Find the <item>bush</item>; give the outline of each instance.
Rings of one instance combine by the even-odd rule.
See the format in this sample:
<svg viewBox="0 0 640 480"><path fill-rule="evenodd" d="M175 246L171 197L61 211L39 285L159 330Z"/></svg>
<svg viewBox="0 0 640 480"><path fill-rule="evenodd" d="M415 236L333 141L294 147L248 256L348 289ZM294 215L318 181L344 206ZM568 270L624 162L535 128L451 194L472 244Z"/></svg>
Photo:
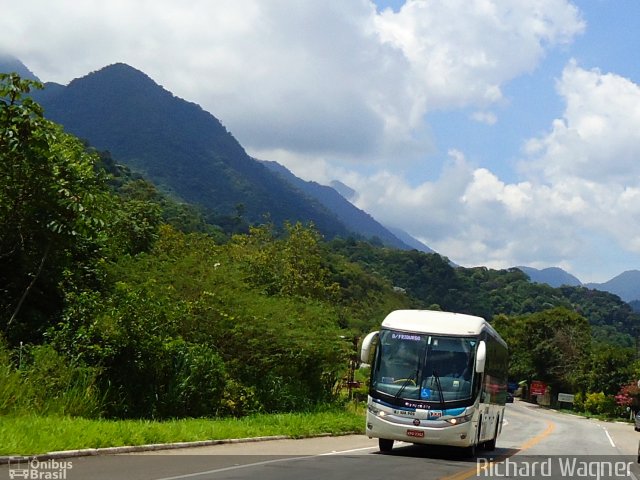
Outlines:
<svg viewBox="0 0 640 480"><path fill-rule="evenodd" d="M167 363L170 367L164 373L168 387L163 397L159 399L163 407L160 412L163 417L179 415L180 416L204 417L216 415L220 408L225 388L225 380L226 376L224 363L218 354L211 348L205 345L195 344L188 344L180 339L168 345L166 354L170 358Z"/></svg>
<svg viewBox="0 0 640 480"><path fill-rule="evenodd" d="M236 417L244 416L260 412L262 407L256 395L256 391L255 387L248 387L233 379L228 379L225 388L224 394L219 407L219 414L226 416L228 415Z"/></svg>
<svg viewBox="0 0 640 480"><path fill-rule="evenodd" d="M0 414L7 414L12 412L17 409L20 402L23 396L22 379L19 371L16 370L11 360L11 354L0 337Z"/></svg>
<svg viewBox="0 0 640 480"><path fill-rule="evenodd" d="M271 412L306 410L334 399L335 384L348 366L348 346L341 337L339 310L330 303L280 289L272 295L254 287L243 262L255 252L244 245L220 246L204 235L185 235L163 227L153 253L123 258L105 268L110 289L97 292L69 292L63 320L50 336L60 351L87 364L101 367L101 385L107 396L107 414L114 417L163 418L180 416L245 415L258 411Z"/></svg>
<svg viewBox="0 0 640 480"><path fill-rule="evenodd" d="M593 414L615 416L617 413L617 407L614 396L605 395L602 391L597 393L588 393L584 402L584 408L586 412Z"/></svg>
<svg viewBox="0 0 640 480"><path fill-rule="evenodd" d="M99 417L103 410L103 399L96 385L98 370L71 364L50 345L32 346L24 348L22 365L18 366L13 363L11 353L0 340L0 414L21 414L37 412L41 414L73 416L92 418Z"/></svg>

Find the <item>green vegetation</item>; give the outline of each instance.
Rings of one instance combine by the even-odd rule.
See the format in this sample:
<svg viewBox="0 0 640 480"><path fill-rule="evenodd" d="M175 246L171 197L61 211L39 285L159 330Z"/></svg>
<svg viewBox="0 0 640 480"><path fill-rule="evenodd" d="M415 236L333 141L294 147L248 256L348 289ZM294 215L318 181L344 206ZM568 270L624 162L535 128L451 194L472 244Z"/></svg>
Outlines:
<svg viewBox="0 0 640 480"><path fill-rule="evenodd" d="M3 364L7 380L2 401L5 414L15 414L39 408L48 413L125 418L166 418L196 416L243 416L255 413L309 410L335 400L349 361L353 325L378 323L381 312L404 304L404 298L384 282L343 261L331 262L318 233L311 227L287 224L281 231L269 223L242 234L225 233L205 222L206 213L182 207L114 162L108 154L100 156L41 116L43 111L25 94L36 84L11 76L3 76L0 148L8 153L0 193L3 205L12 204L15 208L2 210L0 222L10 234L2 237L0 256L3 289L6 294L0 298L1 324L7 342ZM49 394L37 395L39 381L53 384ZM17 396L17 385L33 385ZM16 351L26 356L16 363ZM81 398L87 403L83 410L77 403ZM51 355L38 355L46 348Z"/></svg>
<svg viewBox="0 0 640 480"><path fill-rule="evenodd" d="M237 216L223 219L206 210L180 203L107 155L96 152L43 117L41 108L26 95L38 84L2 74L0 82L0 338L0 412L3 428L37 420L30 416L36 411L52 418L38 419L110 434L114 443L145 443L243 434L212 432L193 419L197 434L179 433L187 418L265 418L260 415L316 411L329 405L340 405L341 386L353 353L353 340L376 328L389 311L400 308L432 308L480 315L491 320L512 347L510 374L514 380L544 379L556 390L613 395L640 374L634 347L640 318L615 296L585 289L532 284L520 270L458 269L439 255L385 248L350 238L324 240L315 226L289 222L248 225L243 219L243 207L237 204ZM64 444L10 444L7 451L31 451L73 447L64 437L84 439L76 446L104 446L104 437L62 432L52 425L44 429ZM308 418L301 414L300 426L269 432L301 435ZM176 436L152 433L162 425L178 425ZM312 432L345 428L322 422ZM247 432L267 434L254 425ZM136 419L120 423L100 419ZM164 421L152 424L139 419Z"/></svg>
<svg viewBox="0 0 640 480"><path fill-rule="evenodd" d="M8 349L0 343L0 415L28 415L35 411L44 415L96 417L102 410L102 400L96 386L96 370L87 367L71 366L69 362L49 345L30 346L17 349L19 368L15 368Z"/></svg>
<svg viewBox="0 0 640 480"><path fill-rule="evenodd" d="M179 419L163 421L133 420L94 420L79 418L48 416L15 416L4 418L0 426L0 455L32 454L74 449L111 447L208 440L214 440L268 436L284 436L299 438L330 433L334 434L363 433L363 410L333 408L314 412L277 414L257 414L239 419L228 418L220 419Z"/></svg>
<svg viewBox="0 0 640 480"><path fill-rule="evenodd" d="M517 317L497 316L492 323L509 344L511 352L510 363L510 378L518 380L541 380L548 384L552 401L555 405L555 393L575 393L574 411L593 416L624 418L629 415L625 407L630 407L636 412L640 407L640 393L636 383L640 373L640 363L635 349L605 343L591 335L591 328L585 317L562 307Z"/></svg>
<svg viewBox="0 0 640 480"><path fill-rule="evenodd" d="M591 343L589 324L585 318L565 308L557 308L519 317L509 318L505 316L499 316L494 321L495 328L499 331L510 347L510 377L522 380L541 380L549 384L554 392L572 392L587 385L587 372L590 365Z"/></svg>
<svg viewBox="0 0 640 480"><path fill-rule="evenodd" d="M366 242L359 242L349 239L334 239L329 244L334 252L361 266L365 271L379 275L405 291L412 307L419 308L437 307L443 310L472 314L491 319L499 315L520 316L561 307L577 312L588 320L595 338L606 343L627 347L635 346L640 326L640 315L634 313L630 305L623 302L615 295L582 287L569 287L553 288L545 284L531 283L526 275L518 269L492 270L484 267L466 268L452 266L447 259L438 255L376 247Z"/></svg>

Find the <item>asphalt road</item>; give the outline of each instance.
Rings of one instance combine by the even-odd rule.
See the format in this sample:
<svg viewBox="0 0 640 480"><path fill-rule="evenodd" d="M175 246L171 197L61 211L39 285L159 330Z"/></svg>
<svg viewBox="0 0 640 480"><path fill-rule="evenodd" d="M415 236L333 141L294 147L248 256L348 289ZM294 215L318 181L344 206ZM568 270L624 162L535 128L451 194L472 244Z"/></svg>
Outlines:
<svg viewBox="0 0 640 480"><path fill-rule="evenodd" d="M429 479L462 480L473 478L623 478L640 479L640 470L636 461L640 433L634 431L630 424L600 422L546 410L520 402L508 404L502 433L494 452L480 452L478 459L469 459L452 450L398 443L390 454L379 454L376 440L357 435L296 440L277 440L122 455L111 455L55 460L59 464L30 465L29 478L53 478L106 480L110 479L159 480L256 479L260 480L307 479ZM0 466L0 480L9 478L10 466ZM34 477L33 470L39 471L39 477ZM63 462L70 462L65 470Z"/></svg>

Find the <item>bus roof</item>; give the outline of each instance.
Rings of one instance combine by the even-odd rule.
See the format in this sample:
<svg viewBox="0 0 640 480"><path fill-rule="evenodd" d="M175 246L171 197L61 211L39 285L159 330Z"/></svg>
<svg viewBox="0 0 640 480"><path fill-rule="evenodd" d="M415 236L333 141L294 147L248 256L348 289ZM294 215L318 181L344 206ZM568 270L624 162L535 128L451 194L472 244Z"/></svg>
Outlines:
<svg viewBox="0 0 640 480"><path fill-rule="evenodd" d="M424 310L397 310L389 313L382 323L382 327L401 331L425 333L457 335L478 335L484 330L488 331L493 336L500 338L500 337L490 324L483 318L465 314L438 311Z"/></svg>

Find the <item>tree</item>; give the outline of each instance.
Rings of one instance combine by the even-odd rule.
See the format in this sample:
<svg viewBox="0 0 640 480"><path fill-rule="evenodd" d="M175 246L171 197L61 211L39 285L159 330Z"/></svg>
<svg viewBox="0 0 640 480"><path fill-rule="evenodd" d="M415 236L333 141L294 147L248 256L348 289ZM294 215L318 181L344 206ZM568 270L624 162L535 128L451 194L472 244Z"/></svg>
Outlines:
<svg viewBox="0 0 640 480"><path fill-rule="evenodd" d="M103 221L105 187L104 178L95 171L96 157L88 153L80 141L62 131L61 127L45 119L41 107L28 96L32 88L41 88L40 83L21 79L17 74L0 74L0 327L6 332L8 341L32 340L38 336L61 306L60 284L65 268L95 254L98 248Z"/></svg>
<svg viewBox="0 0 640 480"><path fill-rule="evenodd" d="M495 327L508 343L510 352L510 376L515 379L538 379L546 382L556 389L568 389L572 391L583 389L586 385L591 348L591 336L588 321L580 315L565 308L555 308L524 316L510 318L503 315L496 318L493 323Z"/></svg>
<svg viewBox="0 0 640 480"><path fill-rule="evenodd" d="M248 279L253 285L264 289L265 294L271 295L294 296L305 298L324 299L335 298L339 290L339 285L329 280L330 272L324 261L320 236L313 226L306 227L298 223L292 225L285 222L285 238L277 238L271 224L250 228L250 235L237 235L233 237L233 245L236 260L244 263L248 274Z"/></svg>
<svg viewBox="0 0 640 480"><path fill-rule="evenodd" d="M632 348L622 348L607 344L597 343L593 347L591 356L589 374L589 390L593 392L597 392L601 391L610 395L617 393L622 385L627 383L634 378L634 367L638 367L635 361L635 350Z"/></svg>
<svg viewBox="0 0 640 480"><path fill-rule="evenodd" d="M636 413L640 408L640 388L637 381L633 381L626 384L621 387L615 397L615 401L619 406L631 408Z"/></svg>

